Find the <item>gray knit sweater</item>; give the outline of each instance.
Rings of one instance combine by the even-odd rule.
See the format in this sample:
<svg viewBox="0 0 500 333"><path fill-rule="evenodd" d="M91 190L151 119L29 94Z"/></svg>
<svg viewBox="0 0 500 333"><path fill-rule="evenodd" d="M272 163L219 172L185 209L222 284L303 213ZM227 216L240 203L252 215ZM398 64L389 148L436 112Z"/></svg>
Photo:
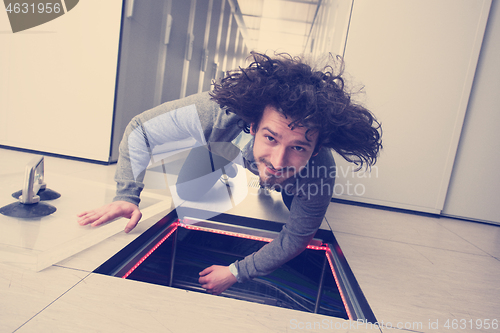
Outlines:
<svg viewBox="0 0 500 333"><path fill-rule="evenodd" d="M120 145L120 152L115 179L117 183L117 192L114 201L123 200L139 205L139 196L144 187L143 180L145 171L151 159L152 151L156 146L188 139L194 139L200 144L205 145L216 142L232 142L242 130L240 118L234 114L228 114L212 101L207 93L201 93L179 100L165 103L134 117L127 127ZM335 162L329 149L321 149L319 153L310 159L305 169L282 184L282 188L293 197L289 218L276 239L256 252L235 263L238 270L238 281L243 282L256 277L268 274L303 251L320 226L332 197L335 175ZM243 158L248 167L253 161L253 140L243 150ZM258 171L250 169L254 174Z"/></svg>

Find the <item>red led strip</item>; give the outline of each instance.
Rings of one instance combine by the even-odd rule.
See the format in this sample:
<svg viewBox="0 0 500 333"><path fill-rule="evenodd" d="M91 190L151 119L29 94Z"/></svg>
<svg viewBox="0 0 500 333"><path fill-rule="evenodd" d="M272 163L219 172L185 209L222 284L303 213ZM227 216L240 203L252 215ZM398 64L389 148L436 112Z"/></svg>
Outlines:
<svg viewBox="0 0 500 333"><path fill-rule="evenodd" d="M179 223L179 227L180 226L187 229L194 230L210 232L220 234L236 237L240 238L249 239L266 242L270 242L274 240L271 238L261 237L255 236L239 233L207 228L197 227L196 226L182 223ZM319 250L323 250L325 251L329 248L326 246L322 246L308 245L307 247L308 249Z"/></svg>
<svg viewBox="0 0 500 333"><path fill-rule="evenodd" d="M121 278L125 279L141 264L169 237L177 230L177 228L180 224L180 222L175 222L171 224L175 227L166 235L149 251Z"/></svg>
<svg viewBox="0 0 500 333"><path fill-rule="evenodd" d="M307 247L308 249L319 250L327 251L328 249L328 247L326 246L320 246L308 245Z"/></svg>
<svg viewBox="0 0 500 333"><path fill-rule="evenodd" d="M173 229L166 235L151 249L121 278L126 278L140 265L169 237L176 231L178 227L182 227L190 230L194 230L203 231L226 235L241 238L254 240L266 242L270 242L274 239L268 238L255 236L239 233L219 230L215 229L211 229L199 227L183 223L178 220L176 222L172 223ZM328 251L330 249L326 246L320 246L308 245L307 247L308 249Z"/></svg>
<svg viewBox="0 0 500 333"><path fill-rule="evenodd" d="M218 234L220 234L237 237L240 238L256 240L259 241L270 242L274 239L268 238L255 236L244 234L232 232L206 228L198 227L195 226L182 223L179 223L179 226L190 230L194 230L210 232Z"/></svg>
<svg viewBox="0 0 500 333"><path fill-rule="evenodd" d="M166 235L131 268L122 278L126 279L137 267L141 264L169 237L176 231L178 227L181 227L192 230L205 231L220 234L232 236L242 238L255 240L267 242L270 242L274 239L254 236L238 233L218 230L214 229L210 229L198 227L180 222L177 220L176 222L172 223L173 229ZM350 312L344 295L340 287L338 277L334 269L333 264L328 253L332 254L331 253L331 249L327 246L320 246L308 245L306 248L316 250L324 250L340 294L343 303L347 314L350 320L354 320Z"/></svg>
<svg viewBox="0 0 500 333"><path fill-rule="evenodd" d="M328 253L332 254L331 253L331 249L327 247L325 254L327 258L332 272L341 297L343 303L347 314L349 319L353 321L353 317L347 305L347 303L344 295L340 286L338 277L334 269L333 264Z"/></svg>

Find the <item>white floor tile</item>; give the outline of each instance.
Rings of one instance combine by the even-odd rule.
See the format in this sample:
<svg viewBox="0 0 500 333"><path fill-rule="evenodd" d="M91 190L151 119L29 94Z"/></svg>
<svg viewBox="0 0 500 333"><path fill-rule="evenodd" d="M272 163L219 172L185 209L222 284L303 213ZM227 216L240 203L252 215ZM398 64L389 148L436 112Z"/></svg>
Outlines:
<svg viewBox="0 0 500 333"><path fill-rule="evenodd" d="M486 253L500 260L500 226L481 223L477 223L449 218L443 218L439 220L439 224L441 225Z"/></svg>
<svg viewBox="0 0 500 333"><path fill-rule="evenodd" d="M146 220L143 220L128 234L121 232L106 240L98 243L80 252L61 261L56 264L59 267L63 267L77 269L85 271L92 272L114 255L125 247L162 218L165 215L162 213Z"/></svg>
<svg viewBox="0 0 500 333"><path fill-rule="evenodd" d="M84 211L94 209L111 202L115 194L114 185L109 185L102 182L87 180L57 173L46 169L45 176L47 187L60 193L62 197L46 202L58 209L51 215L38 218L22 219L0 215L1 230L0 235L0 263L13 263L36 270L43 269L100 242L117 233L122 232L127 221L124 219L96 228L89 226L81 226L77 224L77 214ZM16 201L11 195L22 187L24 176L24 171L5 175L2 170L0 177L1 188L0 199L0 208ZM162 204L167 197L144 194L140 206L145 215L149 208L168 210L171 206L170 202ZM70 163L75 161L65 161ZM24 153L20 156L25 157Z"/></svg>
<svg viewBox="0 0 500 333"><path fill-rule="evenodd" d="M500 274L500 263L490 256L464 253L450 250L446 250L337 232L335 235L376 317L379 322L390 322L394 327L398 324L414 323L414 330L428 332L450 332L443 326L447 319L494 319L498 314L498 307L500 296L500 284L497 279ZM429 329L429 322L437 321L441 322L439 330ZM422 328L417 328L420 323Z"/></svg>
<svg viewBox="0 0 500 333"><path fill-rule="evenodd" d="M332 203L327 211L326 218L334 233L340 232L380 239L405 243L426 246L441 249L447 249L467 253L484 254L484 252L440 224L440 218L371 208L347 204Z"/></svg>
<svg viewBox="0 0 500 333"><path fill-rule="evenodd" d="M47 269L42 272L36 273L13 267L8 265L0 264L0 332L11 332L18 328L42 310L84 278L88 273L75 270L53 267Z"/></svg>
<svg viewBox="0 0 500 333"><path fill-rule="evenodd" d="M170 332L174 333L199 332L289 332L297 330L303 332L333 331L336 325L340 328L344 325L342 332L381 332L378 328L369 329L359 328L349 329L350 322L340 319L231 299L132 281L93 274L86 279L23 326L18 332L145 332Z"/></svg>

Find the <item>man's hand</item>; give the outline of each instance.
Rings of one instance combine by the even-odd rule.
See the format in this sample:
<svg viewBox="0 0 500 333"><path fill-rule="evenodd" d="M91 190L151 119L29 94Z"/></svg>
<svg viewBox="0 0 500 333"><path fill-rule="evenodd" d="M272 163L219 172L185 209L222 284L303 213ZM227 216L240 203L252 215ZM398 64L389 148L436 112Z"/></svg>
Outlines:
<svg viewBox="0 0 500 333"><path fill-rule="evenodd" d="M203 288L207 290L207 292L216 295L218 295L233 285L237 280L235 276L231 273L228 266L212 265L198 274L200 275L199 282Z"/></svg>
<svg viewBox="0 0 500 333"><path fill-rule="evenodd" d="M124 201L117 201L93 210L84 212L77 215L79 217L78 222L81 225L91 224L93 226L97 226L119 217L125 217L130 219L124 230L127 233L131 231L138 223L142 216L142 214L137 205Z"/></svg>

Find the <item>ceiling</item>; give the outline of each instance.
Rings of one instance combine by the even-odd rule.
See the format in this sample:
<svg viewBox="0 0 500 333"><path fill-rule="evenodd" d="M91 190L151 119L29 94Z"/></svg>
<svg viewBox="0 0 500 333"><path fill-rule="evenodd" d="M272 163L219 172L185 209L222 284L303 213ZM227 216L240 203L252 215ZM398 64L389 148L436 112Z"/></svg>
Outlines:
<svg viewBox="0 0 500 333"><path fill-rule="evenodd" d="M271 51L280 51L292 54L298 54L302 53L307 43L307 40L319 6L322 0L237 0L238 6L240 10L246 26L249 48L255 50L262 52Z"/></svg>

